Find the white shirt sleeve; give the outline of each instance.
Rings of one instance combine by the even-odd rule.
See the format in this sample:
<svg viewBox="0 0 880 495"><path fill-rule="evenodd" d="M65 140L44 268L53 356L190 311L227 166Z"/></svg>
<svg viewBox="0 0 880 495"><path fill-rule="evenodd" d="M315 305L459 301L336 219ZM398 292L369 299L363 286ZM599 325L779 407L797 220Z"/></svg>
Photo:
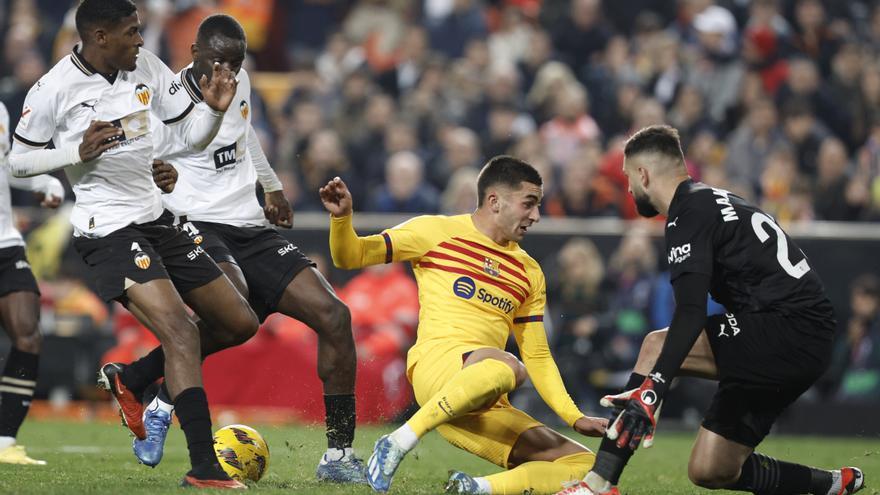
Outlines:
<svg viewBox="0 0 880 495"><path fill-rule="evenodd" d="M203 151L211 142L219 130L225 113L215 111L204 105L196 105L182 86L179 76L173 73L165 64L149 51L142 50L151 75L156 82L155 95L151 102L152 110L173 132L177 132L187 146Z"/></svg>
<svg viewBox="0 0 880 495"><path fill-rule="evenodd" d="M247 146L250 153L252 163L257 173L258 179L263 188L266 193L282 190L282 184L270 166L260 144L259 139L252 125L249 125L249 130L247 140Z"/></svg>
<svg viewBox="0 0 880 495"><path fill-rule="evenodd" d="M30 90L25 99L20 120L13 135L13 144L8 160L11 173L15 177L28 177L47 173L81 163L78 146L71 146L50 150L44 149L53 138L56 128L56 104L58 95L41 79Z"/></svg>

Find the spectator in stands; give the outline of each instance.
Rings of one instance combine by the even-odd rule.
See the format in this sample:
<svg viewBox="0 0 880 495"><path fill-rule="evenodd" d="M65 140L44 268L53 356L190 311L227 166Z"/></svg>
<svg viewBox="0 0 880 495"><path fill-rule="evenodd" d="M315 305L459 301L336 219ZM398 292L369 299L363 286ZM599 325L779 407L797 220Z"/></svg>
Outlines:
<svg viewBox="0 0 880 495"><path fill-rule="evenodd" d="M496 30L490 34L488 41L489 51L493 62L514 66L526 57L530 50L529 44L534 39L533 35L534 27L526 20L526 15L519 6L509 4L501 7L500 24Z"/></svg>
<svg viewBox="0 0 880 495"><path fill-rule="evenodd" d="M407 29L398 51L394 66L382 72L377 75L377 82L384 92L398 98L415 89L423 72L426 68L430 58L427 32L421 26L414 26Z"/></svg>
<svg viewBox="0 0 880 495"><path fill-rule="evenodd" d="M607 216L615 217L619 215L616 204L612 201L608 201L607 194L601 194L602 180L598 175L598 165L602 155L601 147L596 144L588 144L579 149L565 165L560 172L560 181L558 189L552 193L545 193L545 210L547 215L555 217L577 217L584 218L588 217Z"/></svg>
<svg viewBox="0 0 880 495"><path fill-rule="evenodd" d="M839 136L843 139L849 149L853 149L864 141L867 131L867 123L862 120L863 116L860 109L864 107L859 89L862 64L860 50L856 43L852 42L842 43L831 61L832 72L827 84L827 89L830 100L834 102L837 109L839 118L847 125L841 127L841 131L846 133Z"/></svg>
<svg viewBox="0 0 880 495"><path fill-rule="evenodd" d="M809 101L817 117L832 130L835 135L844 140L848 139L850 125L842 108L832 99L830 94L824 86L816 65L812 60L805 58L795 58L790 61L788 79L780 89L775 101L784 106L789 99L798 98Z"/></svg>
<svg viewBox="0 0 880 495"><path fill-rule="evenodd" d="M344 122L343 127L344 133L354 167L365 172L379 162L384 165L383 155L385 151L384 142L386 131L397 115L397 108L395 100L385 93L370 93L369 82L361 86L358 82L357 87L352 88L347 93L346 100L342 108L351 107L356 108L365 100L365 106L362 118L358 118L357 112L350 116L340 112L337 118L340 122Z"/></svg>
<svg viewBox="0 0 880 495"><path fill-rule="evenodd" d="M471 168L463 168L456 171L450 178L445 188L442 193L440 201L440 213L447 215L470 214L477 208L477 186L478 170Z"/></svg>
<svg viewBox="0 0 880 495"><path fill-rule="evenodd" d="M482 40L487 37L488 31L484 12L481 10L479 2L475 0L456 0L452 2L438 2L430 0L426 0L426 14L425 21L429 34L431 47L449 58L460 58L465 52L465 48L472 40Z"/></svg>
<svg viewBox="0 0 880 495"><path fill-rule="evenodd" d="M703 130L711 130L714 126L706 114L704 96L695 85L686 84L680 87L674 102L668 113L668 123L678 129L682 146L685 150L689 147L696 134Z"/></svg>
<svg viewBox="0 0 880 495"><path fill-rule="evenodd" d="M376 73L381 73L393 67L397 62L399 50L404 39L407 28L403 18L402 12L406 7L405 3L392 0L367 0L357 2L345 18L344 31L349 39L363 47L368 65Z"/></svg>
<svg viewBox="0 0 880 495"><path fill-rule="evenodd" d="M538 123L543 123L552 119L555 113L554 101L555 96L567 87L578 84L577 80L569 67L560 62L550 61L545 64L537 71L534 81L527 95L526 100L527 107Z"/></svg>
<svg viewBox="0 0 880 495"><path fill-rule="evenodd" d="M732 180L742 182L749 185L756 192L760 191L760 179L761 169L770 153L785 143L784 137L777 123L777 109L771 100L764 98L756 101L741 125L728 138L728 153L725 165L727 174Z"/></svg>
<svg viewBox="0 0 880 495"><path fill-rule="evenodd" d="M320 201L314 193L321 185L337 175L345 178L355 186L353 193L357 197L363 198L365 194L358 172L351 167L339 137L335 131L328 129L322 129L313 133L309 139L301 159L297 161L299 166L296 172L296 192L293 196L288 198L294 206L295 210L308 211L315 211L321 207Z"/></svg>
<svg viewBox="0 0 880 495"><path fill-rule="evenodd" d="M455 127L444 134L442 145L442 154L433 164L427 180L438 189L444 188L454 174L463 169L479 170L483 162L483 155L480 148L480 144L477 134L473 131L465 127Z"/></svg>
<svg viewBox="0 0 880 495"><path fill-rule="evenodd" d="M781 55L777 34L772 25L751 25L745 32L743 40L742 56L750 71L754 71L760 74L764 90L771 97L775 95L779 88L786 80L788 73L788 63Z"/></svg>
<svg viewBox="0 0 880 495"><path fill-rule="evenodd" d="M782 130L787 140L793 147L797 166L800 172L812 180L817 174L817 158L821 143L830 136L830 131L822 122L816 119L810 103L803 99L797 98L788 101L782 108Z"/></svg>
<svg viewBox="0 0 880 495"><path fill-rule="evenodd" d="M651 43L644 46L645 63L652 65L652 71L647 86L649 94L666 107L672 106L686 77L686 71L681 62L681 54L679 41L669 33L652 36Z"/></svg>
<svg viewBox="0 0 880 495"><path fill-rule="evenodd" d="M547 27L553 37L553 44L560 59L567 64L576 74L584 69L594 56L603 51L611 37L612 33L608 25L602 21L601 0L572 0L569 15L560 19L558 25Z"/></svg>
<svg viewBox="0 0 880 495"><path fill-rule="evenodd" d="M541 29L536 28L531 31L526 52L522 58L517 64L521 80L521 88L528 95L536 79L536 77L540 69L551 60L553 49L552 41L548 33Z"/></svg>
<svg viewBox="0 0 880 495"><path fill-rule="evenodd" d="M563 167L577 152L580 147L591 142L598 141L601 137L601 132L595 121L589 114L589 102L587 93L585 88L579 84L574 83L563 87L553 98L555 110L553 119L541 126L539 131L551 162L558 167Z"/></svg>
<svg viewBox="0 0 880 495"><path fill-rule="evenodd" d="M436 188L424 179L424 165L422 159L412 151L398 151L389 157L385 172L386 182L379 189L373 199L372 211L391 213L436 213L439 209L439 194Z"/></svg>
<svg viewBox="0 0 880 495"><path fill-rule="evenodd" d="M330 36L323 50L317 57L315 63L316 70L322 81L331 87L336 88L341 87L348 77L362 66L365 61L365 55L362 47L353 45L343 32L334 32Z"/></svg>
<svg viewBox="0 0 880 495"><path fill-rule="evenodd" d="M851 221L859 219L861 213L862 205L854 196L858 191L858 184L851 181L849 161L844 143L837 138L831 137L824 140L820 147L818 159L818 173L815 184L814 197L814 205L817 219L837 221Z"/></svg>
<svg viewBox="0 0 880 495"><path fill-rule="evenodd" d="M793 153L787 148L781 147L769 153L760 176L760 188L763 199L761 203L761 208L776 219L780 224L787 225L792 221L801 220L809 220L813 218L812 201L810 193L809 180L799 174Z"/></svg>
<svg viewBox="0 0 880 495"><path fill-rule="evenodd" d="M708 104L707 109L709 116L714 122L719 123L724 119L727 109L735 105L744 73L744 63L737 58L736 44L737 28L735 19L729 11L717 5L710 5L696 15L693 21L693 27L698 35L700 58L692 67L690 83L701 89Z"/></svg>
<svg viewBox="0 0 880 495"><path fill-rule="evenodd" d="M826 375L826 381L831 383L837 391L837 396L841 399L879 402L880 398L880 281L874 274L866 274L854 280L851 286L850 308L851 314L843 332L839 333L832 358L832 362Z"/></svg>
<svg viewBox="0 0 880 495"><path fill-rule="evenodd" d="M822 75L827 77L831 72L831 60L839 45L838 35L830 29L830 24L821 0L797 0L795 7L793 46L802 54L810 58L817 64Z"/></svg>
<svg viewBox="0 0 880 495"><path fill-rule="evenodd" d="M593 242L587 238L577 237L565 241L555 258L546 263L550 284L548 288L548 314L552 316L552 326L554 334L551 340L557 364L566 383L566 388L572 395L576 403L586 410L594 409L598 396L590 375L603 368L599 357L602 351L602 338L599 334L601 316L605 311L607 303L603 287L605 265L601 255Z"/></svg>

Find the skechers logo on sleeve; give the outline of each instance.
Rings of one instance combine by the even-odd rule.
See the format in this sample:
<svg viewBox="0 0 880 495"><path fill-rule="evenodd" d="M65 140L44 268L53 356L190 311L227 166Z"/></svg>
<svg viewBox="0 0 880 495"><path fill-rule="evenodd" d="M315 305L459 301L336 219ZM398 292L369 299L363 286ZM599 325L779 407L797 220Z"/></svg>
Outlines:
<svg viewBox="0 0 880 495"><path fill-rule="evenodd" d="M214 159L215 167L218 169L236 162L236 142L227 146L217 149L214 153Z"/></svg>
<svg viewBox="0 0 880 495"><path fill-rule="evenodd" d="M668 256L668 261L669 265L681 263L690 257L691 253L691 244L687 243L680 246L676 246L671 248Z"/></svg>

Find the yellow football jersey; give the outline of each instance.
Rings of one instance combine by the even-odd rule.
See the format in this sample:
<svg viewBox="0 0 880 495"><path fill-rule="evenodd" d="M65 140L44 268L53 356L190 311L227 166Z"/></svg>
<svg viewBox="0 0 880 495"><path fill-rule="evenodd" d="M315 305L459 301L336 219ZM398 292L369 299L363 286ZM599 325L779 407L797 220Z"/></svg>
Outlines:
<svg viewBox="0 0 880 495"><path fill-rule="evenodd" d="M396 261L409 261L412 265L419 289L420 312L416 344L409 350L407 370L438 346L459 347L464 351L487 347L504 349L509 335L514 334L526 367L542 398L570 425L582 415L566 392L549 349L543 324L543 314L546 301L546 286L543 273L538 263L513 241L502 247L476 229L470 214L454 216L419 216L378 234L358 237L352 227L352 217L331 217L330 244L334 264L341 268L354 268Z"/></svg>
<svg viewBox="0 0 880 495"><path fill-rule="evenodd" d="M420 348L441 341L447 344L504 349L513 324L542 320L546 297L544 276L538 264L514 242L502 247L476 229L470 215L453 216L420 216L382 232L386 261L410 261L419 287L420 314L417 342L411 351L410 362L420 358Z"/></svg>

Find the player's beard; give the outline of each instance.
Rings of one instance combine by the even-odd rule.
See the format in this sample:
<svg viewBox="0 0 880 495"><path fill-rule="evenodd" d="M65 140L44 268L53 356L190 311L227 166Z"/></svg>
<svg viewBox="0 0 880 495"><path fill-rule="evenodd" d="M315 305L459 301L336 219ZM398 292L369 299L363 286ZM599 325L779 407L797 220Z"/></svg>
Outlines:
<svg viewBox="0 0 880 495"><path fill-rule="evenodd" d="M647 218L651 218L658 215L659 211L655 208L646 194L632 194L636 205L637 211L640 215Z"/></svg>

